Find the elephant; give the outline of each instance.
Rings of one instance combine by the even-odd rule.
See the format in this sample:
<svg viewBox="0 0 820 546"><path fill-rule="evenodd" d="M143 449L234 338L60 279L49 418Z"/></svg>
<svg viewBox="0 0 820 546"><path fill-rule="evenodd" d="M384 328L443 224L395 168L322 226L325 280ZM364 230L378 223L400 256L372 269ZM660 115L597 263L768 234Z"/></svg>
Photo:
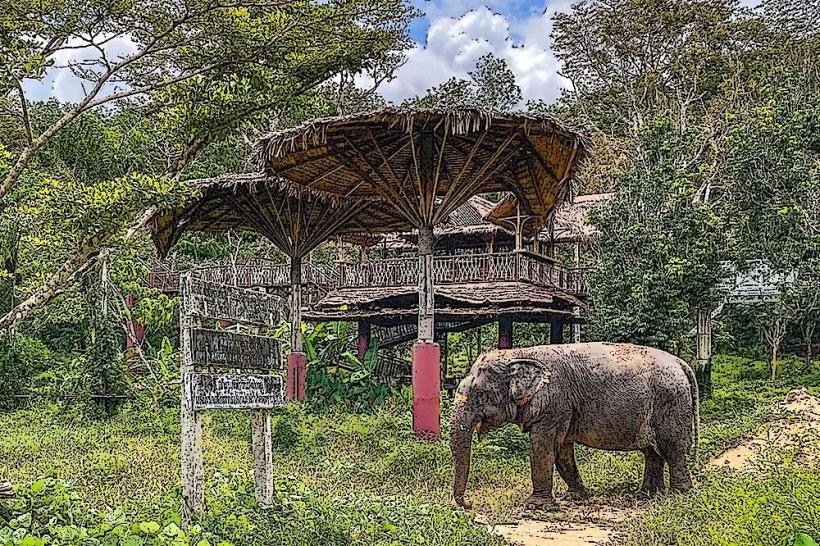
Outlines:
<svg viewBox="0 0 820 546"><path fill-rule="evenodd" d="M574 443L605 450L642 451L646 460L641 491L653 495L664 488L664 465L668 463L671 489L681 491L692 489L692 480L686 457L693 444L697 446L699 423L698 388L693 371L686 362L662 350L633 344L611 343L579 343L492 350L481 354L457 388L450 426L450 441L454 464L454 497L458 504L468 509L473 505L464 497L469 473L472 435L477 428L480 438L488 431L510 423L518 424L531 440L531 472L533 492L526 502L527 508L552 509L558 508L552 493L554 466L567 484L571 498L587 497L574 457Z"/></svg>

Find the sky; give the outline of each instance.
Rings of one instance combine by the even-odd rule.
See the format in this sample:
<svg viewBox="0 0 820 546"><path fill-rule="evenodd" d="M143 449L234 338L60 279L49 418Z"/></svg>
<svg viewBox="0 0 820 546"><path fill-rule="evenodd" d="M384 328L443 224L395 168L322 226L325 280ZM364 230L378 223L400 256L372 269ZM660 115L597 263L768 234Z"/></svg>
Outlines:
<svg viewBox="0 0 820 546"><path fill-rule="evenodd" d="M452 77L466 78L468 72L473 69L478 58L487 53L492 53L507 60L509 66L515 74L525 100L536 99L553 100L567 82L558 74L558 64L550 48L551 19L554 12L568 10L572 0L414 0L415 7L426 14L413 22L410 30L415 46L407 52L407 62L397 73L394 80L383 86L381 92L388 99L396 102L423 93L428 89Z"/></svg>
<svg viewBox="0 0 820 546"><path fill-rule="evenodd" d="M568 10L573 0L412 0L415 7L424 14L412 22L410 30L414 45L407 53L407 62L397 71L395 79L383 85L379 90L388 100L396 102L425 93L428 89L453 77L467 78L479 57L490 52L505 59L516 76L525 101L539 99L550 102L556 98L567 81L559 75L559 65L550 48L551 19L555 12ZM28 81L25 87L30 99L42 100L52 97L62 101L76 101L84 95L80 83L68 70L55 68L49 71L47 78L40 82ZM127 40L111 41L109 56L131 52L134 45ZM73 50L67 54L77 60L88 54L82 50ZM758 0L740 0L744 4L753 6ZM66 59L58 59L58 65L64 63Z"/></svg>

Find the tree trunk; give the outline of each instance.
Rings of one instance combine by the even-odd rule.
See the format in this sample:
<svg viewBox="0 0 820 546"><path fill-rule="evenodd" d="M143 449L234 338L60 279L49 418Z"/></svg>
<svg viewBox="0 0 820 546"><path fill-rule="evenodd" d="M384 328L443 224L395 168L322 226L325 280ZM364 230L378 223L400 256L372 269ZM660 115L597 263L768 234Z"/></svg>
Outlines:
<svg viewBox="0 0 820 546"><path fill-rule="evenodd" d="M85 271L93 258L98 254L101 247L111 237L104 233L98 233L84 242L63 264L44 285L15 307L0 319L0 332L10 332L23 320L31 314L34 310L47 303L61 292L61 287L78 276L78 274Z"/></svg>

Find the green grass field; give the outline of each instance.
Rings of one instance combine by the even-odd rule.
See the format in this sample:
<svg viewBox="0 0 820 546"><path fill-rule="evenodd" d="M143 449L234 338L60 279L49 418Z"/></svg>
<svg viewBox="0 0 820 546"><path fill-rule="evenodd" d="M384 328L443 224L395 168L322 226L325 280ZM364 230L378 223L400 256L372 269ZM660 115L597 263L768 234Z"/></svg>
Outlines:
<svg viewBox="0 0 820 546"><path fill-rule="evenodd" d="M334 412L311 414L293 405L275 416L273 433L277 496L273 507L256 507L250 482L249 423L243 412L215 412L205 425L208 514L188 535L179 530L179 424L176 410L127 407L110 419L91 419L70 408L34 407L0 414L0 479L19 484L18 499L4 502L6 516L15 518L0 530L0 544L82 543L101 544L286 544L498 544L502 541L450 501L451 461L447 442L421 443L410 436L410 415L405 396L396 395L371 415ZM816 396L820 390L820 361L808 369L795 360L785 363L783 378L770 384L762 364L731 357L716 357L714 396L702 404L702 432L695 472L700 486L692 493L653 500L645 512L624 524L627 544L793 544L797 532L815 533L820 529L820 465L794 464L794 454L775 455L751 475L707 470L703 463L766 425L778 400L795 385L807 385ZM508 426L475 445L469 491L478 511L492 523L512 520L529 491L528 438L515 428ZM607 502L634 498L642 470L642 458L636 454L609 453L584 449L578 454L582 475L595 497ZM559 495L564 483L557 479Z"/></svg>

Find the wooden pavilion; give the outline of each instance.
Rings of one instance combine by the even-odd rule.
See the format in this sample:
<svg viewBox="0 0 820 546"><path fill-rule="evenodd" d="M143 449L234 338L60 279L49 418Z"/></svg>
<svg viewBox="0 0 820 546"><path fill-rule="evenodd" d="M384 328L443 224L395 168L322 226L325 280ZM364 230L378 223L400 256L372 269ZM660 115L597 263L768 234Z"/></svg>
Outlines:
<svg viewBox="0 0 820 546"><path fill-rule="evenodd" d="M258 164L265 173L286 180L301 191L335 196L341 199L376 198L393 211L395 218L412 226L418 237L418 256L414 266L407 262L385 264L380 270L389 286L373 286L374 277L359 275L355 269L346 270L344 283L364 283L375 290L366 301L396 304L405 309L414 303L417 311L417 341L413 350L414 431L421 436L439 437L440 351L435 341L437 297L471 304L479 315L481 307L491 304L498 289L491 286L482 293L475 286L459 282L470 276L516 276L511 282L556 276L556 267L526 254L521 243L521 218L526 217L533 228L542 227L570 193L570 183L586 153L588 143L580 134L550 119L522 115L502 116L471 109L455 111L418 111L392 108L359 114L317 120L260 139L257 152ZM437 262L434 257L435 226L445 221L473 195L504 191L514 202L518 221L516 254L502 259L489 258L480 263ZM544 293L525 283L516 287L515 302L532 301ZM435 286L446 278L454 280L447 295ZM349 320L356 315L341 304L336 311ZM441 307L439 315L447 317L452 306ZM377 224L364 219L370 209L365 207L359 222ZM323 317L331 317L329 308Z"/></svg>
<svg viewBox="0 0 820 546"><path fill-rule="evenodd" d="M548 223L558 205L570 194L570 184L589 147L585 137L551 119L522 115L502 116L471 109L444 112L391 109L317 120L262 138L256 151L260 172L198 181L196 196L182 208L157 214L153 220L155 243L165 253L184 230L219 231L242 227L259 232L289 256L292 339L288 358L289 388L298 399L306 360L301 343L303 257L326 238L348 235L360 237L382 232L414 232L419 256L367 268L341 264L336 289L311 311L316 319L407 322L414 315L418 340L413 349L414 430L421 436L439 437L440 352L435 340L436 325L502 316L505 332L511 331L511 315L543 314L544 306L550 305L551 317L570 316L570 309L582 303L571 292L572 276L556 264L523 248L523 221L534 230ZM515 210L515 244L511 253L437 259L435 253L435 225L446 229L455 212L475 194L502 193Z"/></svg>

